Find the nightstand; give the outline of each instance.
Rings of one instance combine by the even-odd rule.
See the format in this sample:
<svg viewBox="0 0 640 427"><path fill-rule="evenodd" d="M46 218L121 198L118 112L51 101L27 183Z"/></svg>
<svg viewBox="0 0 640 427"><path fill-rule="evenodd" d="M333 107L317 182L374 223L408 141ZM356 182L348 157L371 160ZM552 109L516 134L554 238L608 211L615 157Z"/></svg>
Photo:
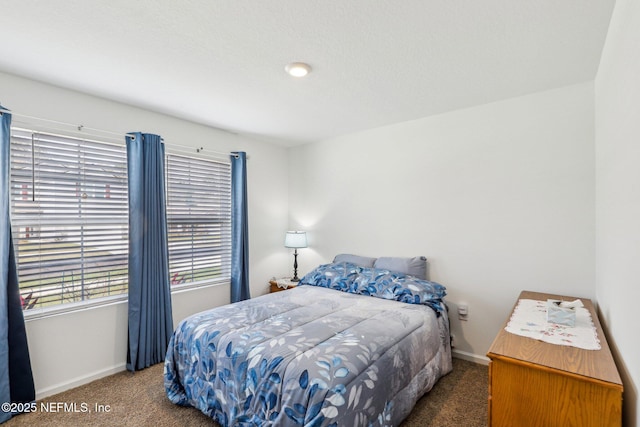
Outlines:
<svg viewBox="0 0 640 427"><path fill-rule="evenodd" d="M274 279L270 280L270 293L272 293L280 291L289 289L295 287L300 282L294 282L289 279L291 278L283 278L279 279Z"/></svg>

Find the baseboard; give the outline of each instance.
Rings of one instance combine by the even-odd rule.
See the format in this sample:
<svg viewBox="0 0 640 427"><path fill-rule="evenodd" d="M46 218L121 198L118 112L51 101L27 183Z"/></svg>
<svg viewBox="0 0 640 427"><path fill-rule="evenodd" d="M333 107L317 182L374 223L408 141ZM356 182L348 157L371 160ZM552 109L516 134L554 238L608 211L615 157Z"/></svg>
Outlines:
<svg viewBox="0 0 640 427"><path fill-rule="evenodd" d="M67 381L48 387L36 391L36 399L40 399L63 392L82 385L89 383L98 379L124 371L126 368L126 362L113 367L105 369ZM484 365L488 365L489 361L487 357L455 349L452 349L452 357Z"/></svg>
<svg viewBox="0 0 640 427"><path fill-rule="evenodd" d="M98 379L124 371L126 368L126 362L107 369L96 371L90 374L81 376L55 385L38 390L36 390L36 398L37 400L63 392L71 389L91 382Z"/></svg>
<svg viewBox="0 0 640 427"><path fill-rule="evenodd" d="M455 349L452 349L452 357L484 365L489 365L489 359L485 356L483 356Z"/></svg>

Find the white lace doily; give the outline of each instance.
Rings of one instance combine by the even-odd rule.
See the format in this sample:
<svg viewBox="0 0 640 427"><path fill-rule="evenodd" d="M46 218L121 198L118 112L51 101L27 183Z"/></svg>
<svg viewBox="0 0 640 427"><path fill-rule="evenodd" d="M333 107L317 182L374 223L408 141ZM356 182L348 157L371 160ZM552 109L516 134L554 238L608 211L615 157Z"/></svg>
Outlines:
<svg viewBox="0 0 640 427"><path fill-rule="evenodd" d="M576 319L575 326L571 327L547 322L546 318L547 312L547 302L527 299L520 299L505 329L508 332L518 335L537 339L551 344L571 346L589 350L597 350L601 349L596 330L588 310L583 307L576 307Z"/></svg>

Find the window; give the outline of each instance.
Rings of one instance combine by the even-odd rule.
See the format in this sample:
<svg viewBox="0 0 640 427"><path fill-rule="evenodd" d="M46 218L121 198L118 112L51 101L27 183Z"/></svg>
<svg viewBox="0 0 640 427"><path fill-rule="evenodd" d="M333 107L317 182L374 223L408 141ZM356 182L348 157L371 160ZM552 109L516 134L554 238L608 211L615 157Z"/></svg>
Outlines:
<svg viewBox="0 0 640 427"><path fill-rule="evenodd" d="M230 280L231 248L231 180L229 163L180 155L166 154L167 206L167 217L170 281L172 286L183 284Z"/></svg>
<svg viewBox="0 0 640 427"><path fill-rule="evenodd" d="M127 167L125 146L97 141L13 128L11 138L11 209L14 245L16 254L23 309L51 306L125 293L127 289L128 233Z"/></svg>
<svg viewBox="0 0 640 427"><path fill-rule="evenodd" d="M23 309L41 308L117 295L126 294L128 281L128 206L126 145L16 128L12 128L11 143L11 208L13 235ZM231 247L231 188L230 163L175 154L166 154L167 223L170 277L171 285L212 283L230 281Z"/></svg>

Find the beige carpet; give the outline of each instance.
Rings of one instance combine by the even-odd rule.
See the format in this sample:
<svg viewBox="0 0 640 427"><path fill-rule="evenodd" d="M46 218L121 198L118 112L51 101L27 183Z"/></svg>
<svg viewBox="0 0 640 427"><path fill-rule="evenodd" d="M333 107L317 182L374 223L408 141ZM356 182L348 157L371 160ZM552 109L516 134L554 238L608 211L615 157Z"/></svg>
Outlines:
<svg viewBox="0 0 640 427"><path fill-rule="evenodd" d="M2 427L31 426L204 426L214 427L218 425L196 409L176 406L169 402L164 393L161 363L152 367L136 373L122 372L53 396L37 402L38 412L18 415L6 423ZM438 382L430 393L419 400L411 415L402 423L400 427L463 427L487 426L488 367L454 358L454 370ZM42 405L59 412L44 413L40 410Z"/></svg>

